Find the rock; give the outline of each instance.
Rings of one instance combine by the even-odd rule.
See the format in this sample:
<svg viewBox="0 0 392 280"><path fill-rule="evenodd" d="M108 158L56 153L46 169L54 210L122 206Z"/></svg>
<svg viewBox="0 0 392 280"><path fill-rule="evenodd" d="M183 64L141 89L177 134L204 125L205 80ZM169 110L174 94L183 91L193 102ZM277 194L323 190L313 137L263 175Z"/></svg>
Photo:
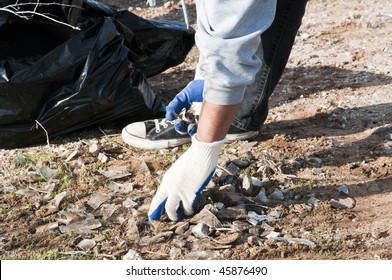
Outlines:
<svg viewBox="0 0 392 280"><path fill-rule="evenodd" d="M132 192L134 188L134 184L132 183L122 184L112 181L110 181L109 184L109 188L112 192L121 193L128 193Z"/></svg>
<svg viewBox="0 0 392 280"><path fill-rule="evenodd" d="M282 235L280 232L271 231L269 232L265 232L260 236L263 237L264 237L268 239L275 239L275 240Z"/></svg>
<svg viewBox="0 0 392 280"><path fill-rule="evenodd" d="M221 210L217 213L217 218L223 220L235 220L246 219L247 217L247 211L244 209L240 209L232 207L228 207Z"/></svg>
<svg viewBox="0 0 392 280"><path fill-rule="evenodd" d="M311 206L316 207L319 205L320 200L315 197L310 197L307 202L307 204Z"/></svg>
<svg viewBox="0 0 392 280"><path fill-rule="evenodd" d="M170 259L173 260L178 258L182 255L182 251L181 249L177 247L174 247L170 249L169 254Z"/></svg>
<svg viewBox="0 0 392 280"><path fill-rule="evenodd" d="M94 210L95 210L100 207L103 203L107 202L111 197L110 195L103 193L97 193L92 195L86 204Z"/></svg>
<svg viewBox="0 0 392 280"><path fill-rule="evenodd" d="M247 219L251 224L255 226L260 223L264 221L272 221L276 220L272 217L268 215L259 215L256 213L252 211L251 210L248 214L248 219Z"/></svg>
<svg viewBox="0 0 392 280"><path fill-rule="evenodd" d="M48 181L52 179L56 176L57 176L58 172L57 170L52 169L46 165L39 169L39 174L47 181Z"/></svg>
<svg viewBox="0 0 392 280"><path fill-rule="evenodd" d="M218 218L215 215L205 208L203 208L199 213L192 217L192 218L190 221L190 223L196 224L200 224L201 223L207 225L210 229L214 229L222 227L222 225Z"/></svg>
<svg viewBox="0 0 392 280"><path fill-rule="evenodd" d="M225 189L221 190L223 189L220 190L214 194L213 195L212 199L213 197L214 202L220 202L224 203L225 206L232 206L240 204L246 201L242 194Z"/></svg>
<svg viewBox="0 0 392 280"><path fill-rule="evenodd" d="M349 194L349 190L347 186L345 185L343 185L339 187L338 190L338 191L347 195Z"/></svg>
<svg viewBox="0 0 392 280"><path fill-rule="evenodd" d="M99 161L103 163L107 163L109 161L109 157L104 153L99 153L97 158L98 158Z"/></svg>
<svg viewBox="0 0 392 280"><path fill-rule="evenodd" d="M190 223L188 222L181 222L176 225L175 233L179 235L183 235L189 228L190 227Z"/></svg>
<svg viewBox="0 0 392 280"><path fill-rule="evenodd" d="M209 227L205 224L201 223L198 223L197 225L192 228L192 234L196 237L200 239L207 237L210 233L211 232Z"/></svg>
<svg viewBox="0 0 392 280"><path fill-rule="evenodd" d="M139 205L139 203L130 197L127 197L125 201L124 200L122 204L125 208L129 209L133 209L138 207Z"/></svg>
<svg viewBox="0 0 392 280"><path fill-rule="evenodd" d="M94 155L98 155L102 147L103 146L99 143L91 143L89 147L89 153L93 154Z"/></svg>
<svg viewBox="0 0 392 280"><path fill-rule="evenodd" d="M232 162L230 162L227 167L227 170L232 174L230 175L238 176L239 172L240 172L240 168Z"/></svg>
<svg viewBox="0 0 392 280"><path fill-rule="evenodd" d="M259 192L260 188L260 187L255 186L252 182L252 177L247 173L246 173L243 178L242 183L242 193L246 195L253 196L254 196Z"/></svg>
<svg viewBox="0 0 392 280"><path fill-rule="evenodd" d="M238 240L242 235L240 232L234 232L232 233L224 234L220 234L218 238L213 239L213 241L217 243L222 245L226 245L231 244Z"/></svg>
<svg viewBox="0 0 392 280"><path fill-rule="evenodd" d="M46 206L47 212L47 214L51 214L56 212L59 210L60 206L61 203L66 195L66 192L62 192L58 194L49 202L50 203Z"/></svg>
<svg viewBox="0 0 392 280"><path fill-rule="evenodd" d="M356 200L353 198L348 196L344 198L342 197L337 200L333 199L331 199L330 204L332 208L341 209L350 209L354 208L356 204Z"/></svg>
<svg viewBox="0 0 392 280"><path fill-rule="evenodd" d="M241 168L245 168L249 166L250 164L250 162L249 161L244 159L237 158L233 160L232 159L232 163L236 165L237 167Z"/></svg>
<svg viewBox="0 0 392 280"><path fill-rule="evenodd" d="M126 236L133 240L138 240L140 237L139 230L138 228L136 219L134 217L130 217L127 223Z"/></svg>
<svg viewBox="0 0 392 280"><path fill-rule="evenodd" d="M308 164L313 167L317 168L321 168L322 166L322 160L320 158L312 157L306 157L305 159L307 163Z"/></svg>
<svg viewBox="0 0 392 280"><path fill-rule="evenodd" d="M127 166L117 166L105 171L99 171L101 174L108 178L113 180L116 179L124 178L132 175L132 173L127 172L128 168Z"/></svg>
<svg viewBox="0 0 392 280"><path fill-rule="evenodd" d="M284 199L284 195L283 192L277 189L276 188L272 194L271 192L271 195L269 197L274 200L281 201L285 200Z"/></svg>
<svg viewBox="0 0 392 280"><path fill-rule="evenodd" d="M131 249L121 258L124 260L144 260L141 254L137 251Z"/></svg>
<svg viewBox="0 0 392 280"><path fill-rule="evenodd" d="M62 234L63 233L88 233L92 231L90 230L96 229L102 226L103 225L99 222L100 221L95 219L93 215L89 215L86 219L73 222L70 223L66 226L60 226L59 228Z"/></svg>
<svg viewBox="0 0 392 280"><path fill-rule="evenodd" d="M59 226L57 222L54 222L40 226L36 228L36 232L37 234L49 232L50 231L58 228Z"/></svg>
<svg viewBox="0 0 392 280"><path fill-rule="evenodd" d="M260 188L264 185L263 184L262 180L259 179L255 177L251 177L252 185L253 185Z"/></svg>
<svg viewBox="0 0 392 280"><path fill-rule="evenodd" d="M79 242L76 246L84 251L86 251L90 250L96 246L96 242L92 239L83 239L83 240Z"/></svg>
<svg viewBox="0 0 392 280"><path fill-rule="evenodd" d="M260 202L265 204L269 202L269 200L267 196L266 197L266 192L264 188L263 187L257 196L257 198Z"/></svg>
<svg viewBox="0 0 392 280"><path fill-rule="evenodd" d="M158 243L163 242L172 237L173 233L172 231L162 231L164 232L160 232L154 236L145 236L140 239L139 244L140 246L144 246Z"/></svg>

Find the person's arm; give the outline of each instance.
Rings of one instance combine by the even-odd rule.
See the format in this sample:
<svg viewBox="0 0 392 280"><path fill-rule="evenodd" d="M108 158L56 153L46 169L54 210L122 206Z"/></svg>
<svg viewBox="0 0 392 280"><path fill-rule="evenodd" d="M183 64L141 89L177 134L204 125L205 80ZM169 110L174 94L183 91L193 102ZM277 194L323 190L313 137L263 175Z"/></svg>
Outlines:
<svg viewBox="0 0 392 280"><path fill-rule="evenodd" d="M261 63L256 54L257 49L260 43L260 34L272 23L275 11L276 0L197 0L198 16L198 30L196 34L196 42L201 54L197 70L204 79L203 104L196 136L192 137L192 145L171 167L166 173L150 205L149 220L158 220L165 211L171 220L176 221L181 218L181 213L188 215L193 214L195 202L214 174L218 159L224 140L238 106L242 99L246 85L252 83Z"/></svg>
<svg viewBox="0 0 392 280"><path fill-rule="evenodd" d="M196 44L200 52L196 76L202 76L205 82L203 96L205 100L211 103L219 105L228 105L239 104L242 100L246 86L252 83L261 64L260 58L256 54L258 48L261 42L261 35L272 23L275 15L276 5L276 0L198 0L196 3L198 21L197 22L198 28L195 36Z"/></svg>

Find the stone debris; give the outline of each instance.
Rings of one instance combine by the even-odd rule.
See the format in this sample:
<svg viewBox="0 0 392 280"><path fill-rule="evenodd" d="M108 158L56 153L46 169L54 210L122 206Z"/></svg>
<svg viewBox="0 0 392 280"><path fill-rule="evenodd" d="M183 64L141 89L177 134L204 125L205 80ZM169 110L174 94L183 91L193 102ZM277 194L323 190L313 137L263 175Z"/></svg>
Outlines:
<svg viewBox="0 0 392 280"><path fill-rule="evenodd" d="M244 168L248 167L250 164L250 162L249 161L244 159L236 158L237 159L233 159L232 162L232 163L238 167L243 169Z"/></svg>
<svg viewBox="0 0 392 280"><path fill-rule="evenodd" d="M88 215L85 219L82 220L78 220L74 222L71 222L64 226L60 226L59 228L62 234L63 233L89 233L93 230L101 227L102 225L99 220L95 219L93 215Z"/></svg>
<svg viewBox="0 0 392 280"><path fill-rule="evenodd" d="M122 258L124 260L144 260L142 256L138 251L130 249Z"/></svg>
<svg viewBox="0 0 392 280"><path fill-rule="evenodd" d="M210 211L205 207L198 213L190 219L190 223L195 224L199 224L199 223L207 225L210 229L214 229L222 227L222 224L218 218Z"/></svg>
<svg viewBox="0 0 392 280"><path fill-rule="evenodd" d="M220 188L218 192L214 193L213 198L214 202L221 202L226 206L234 206L242 203L246 200L245 199L243 195L235 191L235 188L231 185L225 185Z"/></svg>
<svg viewBox="0 0 392 280"><path fill-rule="evenodd" d="M117 193L128 193L132 192L134 188L134 184L132 183L126 183L124 184L118 183L114 181L110 181L108 186L111 191Z"/></svg>
<svg viewBox="0 0 392 280"><path fill-rule="evenodd" d="M283 192L277 189L276 189L270 194L269 198L277 201L283 201L285 199L284 196Z"/></svg>
<svg viewBox="0 0 392 280"><path fill-rule="evenodd" d="M132 173L128 172L128 167L126 166L117 166L105 171L99 171L101 174L108 178L112 180L124 178L132 175Z"/></svg>
<svg viewBox="0 0 392 280"><path fill-rule="evenodd" d="M181 235L185 234L185 233L190 227L190 223L187 221L183 222L180 222L176 224L175 231L176 234Z"/></svg>
<svg viewBox="0 0 392 280"><path fill-rule="evenodd" d="M198 223L197 225L192 228L192 234L197 238L202 239L208 237L208 236L211 232L211 230L209 226L203 223Z"/></svg>
<svg viewBox="0 0 392 280"><path fill-rule="evenodd" d="M52 169L46 165L39 169L39 174L47 181L51 180L52 179L57 176L59 172L56 170Z"/></svg>
<svg viewBox="0 0 392 280"><path fill-rule="evenodd" d="M339 192L344 194L349 195L349 188L345 185L343 185L339 187L338 190Z"/></svg>
<svg viewBox="0 0 392 280"><path fill-rule="evenodd" d="M36 234L46 233L53 230L57 229L59 226L57 222L54 222L50 223L40 226L36 228Z"/></svg>
<svg viewBox="0 0 392 280"><path fill-rule="evenodd" d="M109 161L109 157L104 153L99 153L97 157L99 161L103 163L107 163Z"/></svg>
<svg viewBox="0 0 392 280"><path fill-rule="evenodd" d="M341 197L337 199L332 199L330 200L330 204L332 208L341 209L351 209L355 207L356 205L356 200L353 198L348 196L346 197Z"/></svg>
<svg viewBox="0 0 392 280"><path fill-rule="evenodd" d="M83 239L83 240L79 242L76 246L84 251L88 251L95 247L96 245L96 241L92 239Z"/></svg>
<svg viewBox="0 0 392 280"><path fill-rule="evenodd" d="M256 197L261 203L266 204L270 201L269 200L266 194L266 192L265 188L262 188Z"/></svg>
<svg viewBox="0 0 392 280"><path fill-rule="evenodd" d="M47 215L52 214L58 211L59 211L60 205L65 197L66 196L66 192L62 192L58 194L48 203L49 204L45 207L47 211L46 212Z"/></svg>
<svg viewBox="0 0 392 280"><path fill-rule="evenodd" d="M255 226L260 223L264 221L266 221L271 222L276 220L272 217L268 215L260 215L255 212L251 211L248 214L248 222Z"/></svg>
<svg viewBox="0 0 392 280"><path fill-rule="evenodd" d="M94 210L98 209L101 205L109 200L110 200L111 196L109 194L101 193L94 193L87 202L86 204Z"/></svg>

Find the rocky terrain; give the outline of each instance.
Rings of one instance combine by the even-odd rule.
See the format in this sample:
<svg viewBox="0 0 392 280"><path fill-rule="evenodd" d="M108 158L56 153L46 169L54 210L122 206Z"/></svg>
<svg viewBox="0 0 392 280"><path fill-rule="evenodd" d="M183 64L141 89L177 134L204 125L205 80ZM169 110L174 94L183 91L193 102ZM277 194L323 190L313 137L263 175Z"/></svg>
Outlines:
<svg viewBox="0 0 392 280"><path fill-rule="evenodd" d="M234 142L224 146L215 176L204 192L198 207L198 214L174 224L167 219L149 224L147 217L148 207L164 172L189 146L160 150L146 150L130 147L123 142L120 135L123 124L107 124L61 138L50 139L50 144L11 150L0 150L0 259L278 259L392 259L392 38L392 9L389 0L372 1L310 0L286 70L271 100L269 117L259 136L251 141ZM182 64L150 79L151 88L167 102L193 78L198 52L195 47ZM157 1L158 7L147 7L145 1L106 0L101 2L127 9L145 18L156 18L183 21L182 10L177 1ZM194 0L187 2L192 27L196 28Z"/></svg>

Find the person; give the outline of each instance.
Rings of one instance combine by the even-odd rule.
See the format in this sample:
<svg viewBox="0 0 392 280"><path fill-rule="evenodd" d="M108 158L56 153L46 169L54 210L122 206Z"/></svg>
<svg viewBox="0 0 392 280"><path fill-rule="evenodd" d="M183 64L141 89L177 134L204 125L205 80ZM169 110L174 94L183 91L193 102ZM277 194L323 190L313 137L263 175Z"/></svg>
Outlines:
<svg viewBox="0 0 392 280"><path fill-rule="evenodd" d="M196 0L197 28L195 40L200 53L194 80L171 101L166 109L166 118L128 124L122 131L122 137L125 142L136 147L149 148L164 148L177 146L192 141L191 146L166 172L156 193L151 202L148 215L150 220L159 220L164 213L173 221L178 221L184 214L188 216L193 214L195 201L214 174L221 148L226 141L249 139L257 135L267 117L268 111L268 101L278 82L287 63L293 44L304 14L307 0ZM192 136L180 134L175 128L175 117L183 108L188 109L192 103L201 101L202 103L196 134Z"/></svg>

